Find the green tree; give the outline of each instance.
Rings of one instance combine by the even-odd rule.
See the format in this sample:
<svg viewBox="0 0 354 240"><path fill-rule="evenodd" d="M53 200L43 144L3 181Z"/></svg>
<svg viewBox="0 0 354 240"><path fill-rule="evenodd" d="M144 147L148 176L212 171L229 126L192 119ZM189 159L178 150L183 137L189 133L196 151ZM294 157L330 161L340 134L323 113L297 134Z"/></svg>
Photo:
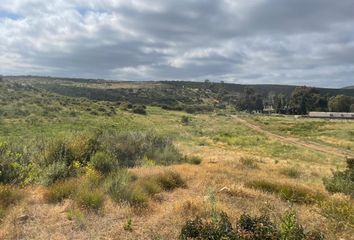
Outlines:
<svg viewBox="0 0 354 240"><path fill-rule="evenodd" d="M309 112L307 111L315 110L317 106L316 107L316 103L318 103L318 99L321 97L317 89L310 87L302 86L300 87L296 87L292 93L291 95L291 99L293 111L296 114L306 114Z"/></svg>
<svg viewBox="0 0 354 240"><path fill-rule="evenodd" d="M353 103L354 102L352 97L343 95L338 95L334 97L331 97L328 104L329 106L329 110L335 112L350 112L351 108L351 106Z"/></svg>

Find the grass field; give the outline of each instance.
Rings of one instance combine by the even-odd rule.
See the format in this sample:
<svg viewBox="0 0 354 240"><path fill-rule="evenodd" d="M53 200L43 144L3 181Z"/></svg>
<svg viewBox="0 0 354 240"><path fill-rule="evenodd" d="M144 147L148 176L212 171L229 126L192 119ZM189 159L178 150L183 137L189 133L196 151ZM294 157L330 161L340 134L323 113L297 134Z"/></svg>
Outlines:
<svg viewBox="0 0 354 240"><path fill-rule="evenodd" d="M166 166L159 165L151 159L145 159L142 164L130 168L122 176L137 178L129 187L136 194L123 196L133 202L144 202L144 207L137 207L133 204L114 201L114 196L105 190L108 183L112 189L114 179L98 173L89 166L81 169L80 175L65 187L46 187L34 180L16 189L20 193L9 206L7 204L1 222L0 239L177 239L185 221L196 216L207 217L216 209L228 213L231 221L235 221L244 212L254 215L265 213L278 222L284 212L290 209L296 212L300 222L308 229L322 231L328 239L351 239L354 233L354 200L342 194L333 195L327 192L322 183L323 178L331 175L331 169L345 169L345 159L340 157L278 140L249 128L238 121L227 110L205 114L188 114L184 112L164 110L158 107L147 107L147 115L135 114L128 112L109 102L92 102L88 100L77 101L70 98L52 98L57 95L43 96L30 92L27 98L20 94L16 100L2 102L1 112L10 112L14 109L21 109L29 114L20 115L12 114L2 115L0 122L0 141L14 144L31 150L31 146L45 144L61 137L81 139L79 134L85 134L100 130L111 132L141 131L150 132L158 136L167 136L183 155L199 157L202 161L199 165L183 162ZM243 115L242 117L268 131L280 134L352 151L354 147L354 121L330 121L258 115ZM43 100L54 99L48 103L40 106L28 102L36 98ZM179 175L185 184L170 185L172 180L179 182L177 175L167 175L172 172ZM64 99L68 103L62 104L55 109L48 109ZM76 197L63 197L71 195L74 191ZM189 119L183 123L182 117Z"/></svg>

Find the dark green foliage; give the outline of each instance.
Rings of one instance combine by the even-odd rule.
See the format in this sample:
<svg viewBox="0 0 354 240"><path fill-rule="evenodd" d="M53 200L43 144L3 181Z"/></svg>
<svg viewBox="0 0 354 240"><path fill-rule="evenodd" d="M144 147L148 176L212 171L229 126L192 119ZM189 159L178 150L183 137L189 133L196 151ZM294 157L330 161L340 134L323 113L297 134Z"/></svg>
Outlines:
<svg viewBox="0 0 354 240"><path fill-rule="evenodd" d="M146 109L147 108L143 105L134 105L132 109L132 112L138 114L145 115L147 114Z"/></svg>
<svg viewBox="0 0 354 240"><path fill-rule="evenodd" d="M202 219L197 217L196 219L187 221L185 225L182 227L180 237L181 240L195 239L198 240L222 240L220 239L229 240L235 240L240 239L236 234L233 229L228 217L225 213L220 213L218 218L213 221L207 220Z"/></svg>
<svg viewBox="0 0 354 240"><path fill-rule="evenodd" d="M329 110L333 112L350 112L351 108L351 106L354 102L354 100L352 97L343 95L338 95L334 97L332 97L330 98L328 104Z"/></svg>
<svg viewBox="0 0 354 240"><path fill-rule="evenodd" d="M157 164L162 165L168 165L177 163L181 163L183 161L183 157L179 151L177 150L169 139L162 137L160 137L150 133L138 132L125 132L121 133L104 133L100 139L101 144L101 148L110 153L117 159L119 159L119 166L124 167L133 167L139 165L142 159L145 157L152 160Z"/></svg>
<svg viewBox="0 0 354 240"><path fill-rule="evenodd" d="M57 182L49 187L44 195L44 197L47 201L51 203L55 203L60 202L65 199L73 196L73 194L77 191L78 185L77 181L74 179L70 180L66 180L58 182Z"/></svg>
<svg viewBox="0 0 354 240"><path fill-rule="evenodd" d="M167 171L167 172L153 176L152 175L152 180L154 181L161 186L164 190L169 191L173 190L176 188L180 187L184 187L186 186L185 182L178 173L173 172L171 171Z"/></svg>
<svg viewBox="0 0 354 240"><path fill-rule="evenodd" d="M198 165L201 164L202 160L200 157L196 156L185 156L185 162L186 162L190 164Z"/></svg>
<svg viewBox="0 0 354 240"><path fill-rule="evenodd" d="M181 123L184 125L188 125L190 122L190 118L187 116L182 116L181 119Z"/></svg>
<svg viewBox="0 0 354 240"><path fill-rule="evenodd" d="M354 159L352 158L347 158L347 166L345 170L343 171L333 171L333 176L331 177L325 178L324 177L323 182L327 190L328 191L332 193L339 192L341 192L350 196L354 199Z"/></svg>
<svg viewBox="0 0 354 240"><path fill-rule="evenodd" d="M74 175L73 171L67 166L65 162L54 162L43 169L42 178L41 183L47 186L48 186L56 182L56 181L64 179Z"/></svg>
<svg viewBox="0 0 354 240"><path fill-rule="evenodd" d="M119 165L118 162L119 161L112 156L112 155L102 151L98 151L100 152L96 152L95 155L92 156L91 161L92 164L95 169L100 172L104 174L106 174L113 171L117 169Z"/></svg>
<svg viewBox="0 0 354 240"><path fill-rule="evenodd" d="M202 219L198 217L192 220L187 221L181 230L180 239L185 240L244 240L323 240L324 238L322 233L318 232L306 232L303 227L297 221L296 215L292 212L287 212L282 219L279 227L266 215L257 216L253 217L247 214L242 215L233 227L228 217L225 213L217 214L216 218L206 219Z"/></svg>
<svg viewBox="0 0 354 240"><path fill-rule="evenodd" d="M45 163L46 165L50 165L56 163L63 163L67 166L70 166L75 159L74 153L73 152L69 145L68 140L64 139L59 139L50 144L47 150L45 158Z"/></svg>

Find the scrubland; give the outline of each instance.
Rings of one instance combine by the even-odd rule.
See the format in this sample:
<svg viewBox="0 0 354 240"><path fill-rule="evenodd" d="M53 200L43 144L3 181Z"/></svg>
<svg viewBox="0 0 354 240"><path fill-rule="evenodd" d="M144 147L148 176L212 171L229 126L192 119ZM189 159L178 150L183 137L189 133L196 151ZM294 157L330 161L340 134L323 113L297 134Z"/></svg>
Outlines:
<svg viewBox="0 0 354 240"><path fill-rule="evenodd" d="M354 121L331 121L242 114L226 109L203 114L189 114L184 112L164 110L159 107L146 107L146 114L137 114L112 102L68 98L53 94L43 95L25 90L3 97L1 109L3 113L0 122L0 219L0 239L209 239L204 236L213 236L217 239L324 239L351 239L354 234L354 204L350 179L354 176L345 158L274 139L247 127L234 118L235 114L271 132L342 149L352 153L354 138ZM333 171L337 171L338 178L332 179Z"/></svg>

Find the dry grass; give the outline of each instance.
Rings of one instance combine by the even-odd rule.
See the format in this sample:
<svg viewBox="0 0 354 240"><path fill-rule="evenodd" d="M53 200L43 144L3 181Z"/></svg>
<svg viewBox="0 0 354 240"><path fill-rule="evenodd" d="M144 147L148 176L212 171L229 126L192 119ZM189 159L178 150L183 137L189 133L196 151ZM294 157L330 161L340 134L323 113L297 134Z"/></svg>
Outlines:
<svg viewBox="0 0 354 240"><path fill-rule="evenodd" d="M8 214L0 228L0 239L15 239L19 238L30 239L178 239L180 229L186 220L196 216L207 217L214 207L218 210L227 212L232 222L245 212L256 215L267 212L272 218L277 219L289 208L289 203L285 201L277 194L267 192L257 189L247 187L247 183L264 179L271 183L275 182L287 186L305 186L306 190L311 189L310 193L325 192L322 182L322 178L331 174L330 169L335 165L329 160L318 162L309 162L302 160L295 163L293 159L280 158L276 161L272 158L222 143L202 139L209 144L181 142L177 145L186 155L199 157L204 160L198 165L183 164L171 166L147 166L130 169L129 172L141 179L148 179L154 175L161 175L168 171L177 172L186 183L187 187L174 189L174 191L163 191L154 184L147 183L142 185L148 193L154 196L148 198L144 208L137 208L106 198L99 214L83 209L73 200L65 200L56 204L49 204L42 198L45 192L41 187L31 187L23 205L16 206ZM311 230L316 229L323 230L329 239L350 239L353 233L353 228L347 226L339 232L333 227L333 218L340 218L342 222L352 218L346 214L347 209L352 209L352 201L333 207L330 202L324 201L327 205L306 204L302 205L295 203L292 208L297 212L301 223ZM301 177L293 179L279 169L290 169L294 165L301 170ZM210 191L215 193L216 203L210 201ZM24 214L29 217L26 221L18 221L19 217ZM241 159L252 159L251 163ZM129 232L126 226L129 221ZM252 167L255 162L257 167Z"/></svg>

